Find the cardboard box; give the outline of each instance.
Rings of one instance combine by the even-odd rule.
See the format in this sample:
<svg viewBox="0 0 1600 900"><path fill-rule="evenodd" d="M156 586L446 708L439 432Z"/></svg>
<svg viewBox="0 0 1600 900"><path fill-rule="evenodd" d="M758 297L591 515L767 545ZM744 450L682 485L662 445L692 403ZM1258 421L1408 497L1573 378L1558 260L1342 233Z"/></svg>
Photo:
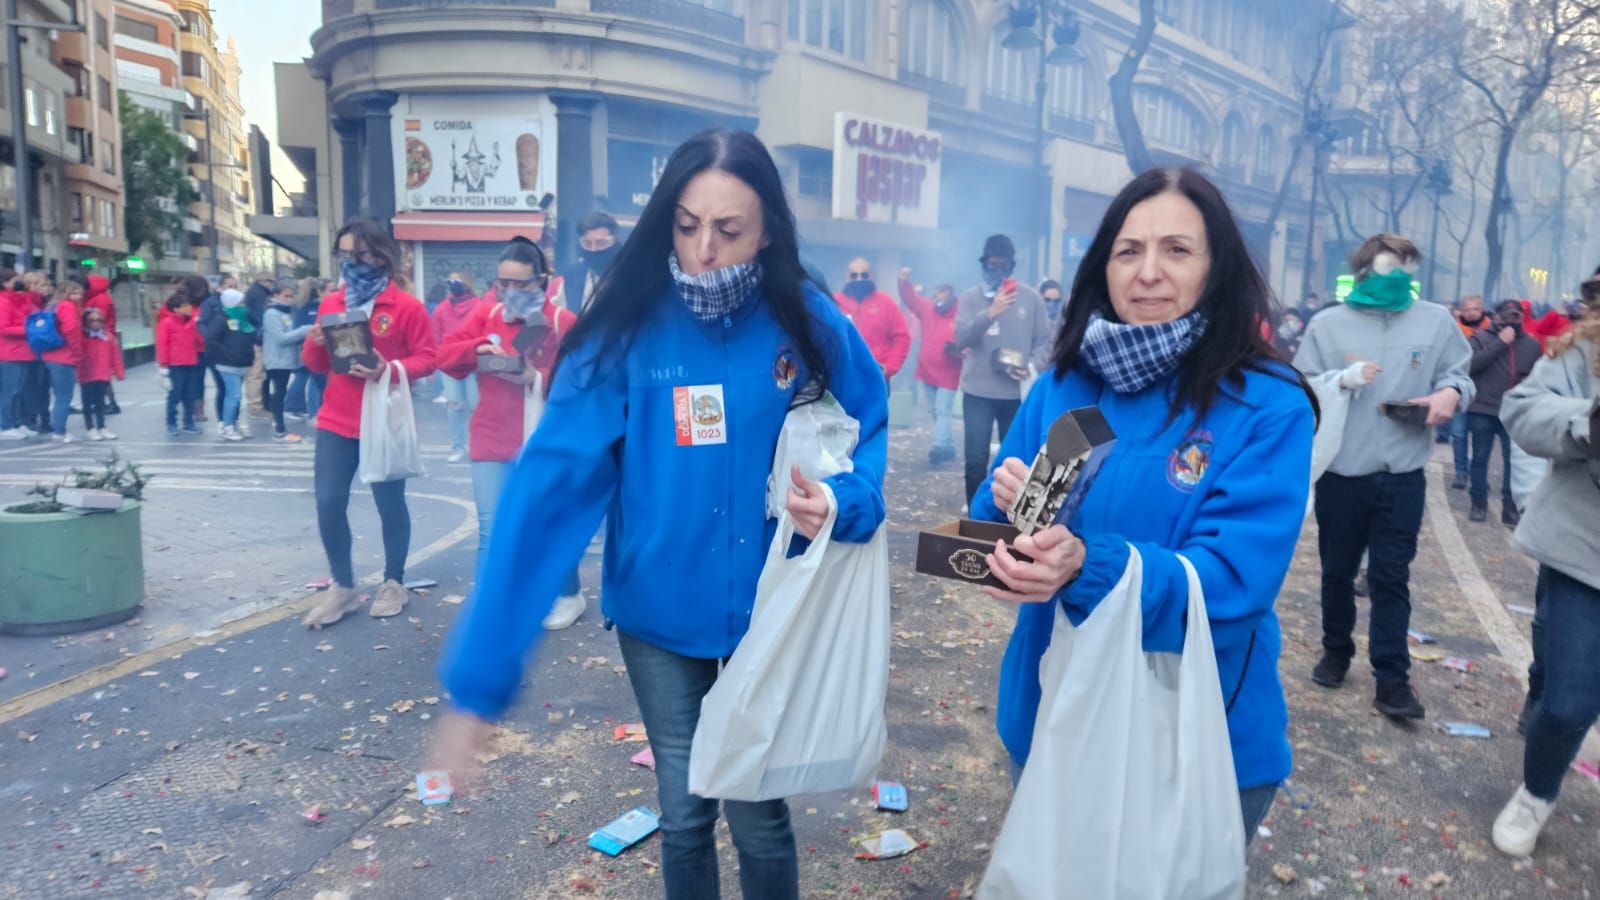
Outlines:
<svg viewBox="0 0 1600 900"><path fill-rule="evenodd" d="M1063 413L1050 427L1045 446L1038 451L1022 491L1007 514L1011 525L963 519L949 522L919 534L916 572L1004 589L1005 585L991 573L986 558L997 540L1004 540L1010 547L1018 537L1056 523L1068 523L1076 512L1117 438L1097 407L1084 407ZM1032 561L1023 554L1013 553L1022 560Z"/></svg>
<svg viewBox="0 0 1600 900"><path fill-rule="evenodd" d="M361 310L353 310L341 313L331 313L321 316L320 321L330 359L330 367L333 373L348 374L352 365L359 364L373 369L381 362L373 344L368 314Z"/></svg>
<svg viewBox="0 0 1600 900"><path fill-rule="evenodd" d="M121 508L124 499L122 494L110 491L61 487L57 491L55 500L64 506L88 510L117 510Z"/></svg>
<svg viewBox="0 0 1600 900"><path fill-rule="evenodd" d="M476 371L488 373L522 374L526 367L524 357L520 354L504 355L480 354L477 358Z"/></svg>
<svg viewBox="0 0 1600 900"><path fill-rule="evenodd" d="M1381 402L1380 407L1380 413L1402 425L1418 428L1425 428L1428 412L1428 406L1403 402Z"/></svg>

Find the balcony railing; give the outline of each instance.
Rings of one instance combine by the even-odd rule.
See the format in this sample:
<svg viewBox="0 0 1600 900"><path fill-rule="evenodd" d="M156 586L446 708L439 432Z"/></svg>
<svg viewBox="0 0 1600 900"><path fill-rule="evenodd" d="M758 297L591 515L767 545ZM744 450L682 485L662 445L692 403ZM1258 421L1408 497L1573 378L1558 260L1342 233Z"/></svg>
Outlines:
<svg viewBox="0 0 1600 900"><path fill-rule="evenodd" d="M595 13L625 16L638 19L660 21L731 42L742 42L744 38L744 21L742 17L721 12L684 0L590 0L591 11ZM527 5L554 5L538 0L516 0ZM404 2L404 0L380 0L380 2Z"/></svg>

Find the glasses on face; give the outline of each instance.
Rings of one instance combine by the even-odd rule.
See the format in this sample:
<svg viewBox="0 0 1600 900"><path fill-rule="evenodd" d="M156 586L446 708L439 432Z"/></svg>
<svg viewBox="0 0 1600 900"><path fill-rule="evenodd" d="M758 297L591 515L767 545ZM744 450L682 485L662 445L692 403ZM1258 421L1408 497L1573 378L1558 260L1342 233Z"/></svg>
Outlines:
<svg viewBox="0 0 1600 900"><path fill-rule="evenodd" d="M363 263L376 265L381 263L381 257L369 250L364 249L352 250L339 248L334 251L338 262L358 261Z"/></svg>
<svg viewBox="0 0 1600 900"><path fill-rule="evenodd" d="M847 279L851 281L861 281L870 280L872 276L870 271L857 272L853 271L847 273Z"/></svg>
<svg viewBox="0 0 1600 900"><path fill-rule="evenodd" d="M537 276L529 279L513 279L497 278L493 283L494 287L501 292L516 290L521 291L531 291L538 287L539 280Z"/></svg>
<svg viewBox="0 0 1600 900"><path fill-rule="evenodd" d="M593 238L580 238L580 248L585 251L596 252L608 249L615 244L615 237L611 235L607 234L602 236Z"/></svg>

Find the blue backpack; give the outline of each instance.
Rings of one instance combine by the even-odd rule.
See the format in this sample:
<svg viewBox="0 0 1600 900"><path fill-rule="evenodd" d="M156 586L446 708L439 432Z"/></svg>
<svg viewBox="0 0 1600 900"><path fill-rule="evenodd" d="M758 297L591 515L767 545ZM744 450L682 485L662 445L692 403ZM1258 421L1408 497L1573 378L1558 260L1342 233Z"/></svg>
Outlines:
<svg viewBox="0 0 1600 900"><path fill-rule="evenodd" d="M41 355L62 347L66 342L58 327L55 314L51 311L40 310L28 314L25 325L26 338L29 346L36 354Z"/></svg>

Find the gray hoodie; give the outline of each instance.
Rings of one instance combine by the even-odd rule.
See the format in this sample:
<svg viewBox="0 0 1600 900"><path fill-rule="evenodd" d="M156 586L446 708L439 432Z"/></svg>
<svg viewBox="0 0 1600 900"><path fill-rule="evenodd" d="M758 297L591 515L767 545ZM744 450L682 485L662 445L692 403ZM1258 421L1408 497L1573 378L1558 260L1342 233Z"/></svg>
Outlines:
<svg viewBox="0 0 1600 900"><path fill-rule="evenodd" d="M1595 589L1600 589L1600 488L1590 476L1585 458L1587 446L1573 436L1575 420L1582 422L1579 433L1587 433L1587 420L1599 387L1592 371L1597 348L1583 340L1557 359L1539 359L1529 376L1505 394L1500 415L1513 441L1531 455L1552 460L1551 471L1543 478L1529 502L1514 536L1516 543L1533 558Z"/></svg>
<svg viewBox="0 0 1600 900"><path fill-rule="evenodd" d="M308 325L292 328L292 310L279 304L273 304L266 309L263 316L262 357L264 370L292 370L301 366L300 352L303 341L312 326Z"/></svg>
<svg viewBox="0 0 1600 900"><path fill-rule="evenodd" d="M1047 315L1040 295L1030 287L1019 283L1014 304L996 320L990 320L987 314L994 295L982 286L975 286L962 293L958 299L955 343L968 351L963 361L960 387L963 392L984 398L1018 400L1021 396L1021 384L999 369L994 360L995 352L1002 349L1019 351L1040 373L1048 369L1055 330Z"/></svg>
<svg viewBox="0 0 1600 900"><path fill-rule="evenodd" d="M1415 303L1401 312L1384 312L1344 305L1324 311L1311 320L1293 363L1308 377L1344 369L1356 362L1373 361L1383 369L1372 384L1353 391L1340 450L1327 471L1354 478L1380 472L1405 473L1422 469L1432 452L1433 429L1405 425L1380 413L1380 403L1402 403L1450 386L1460 393L1458 412L1470 406L1475 390L1468 371L1471 351L1453 316L1444 307L1430 303Z"/></svg>

